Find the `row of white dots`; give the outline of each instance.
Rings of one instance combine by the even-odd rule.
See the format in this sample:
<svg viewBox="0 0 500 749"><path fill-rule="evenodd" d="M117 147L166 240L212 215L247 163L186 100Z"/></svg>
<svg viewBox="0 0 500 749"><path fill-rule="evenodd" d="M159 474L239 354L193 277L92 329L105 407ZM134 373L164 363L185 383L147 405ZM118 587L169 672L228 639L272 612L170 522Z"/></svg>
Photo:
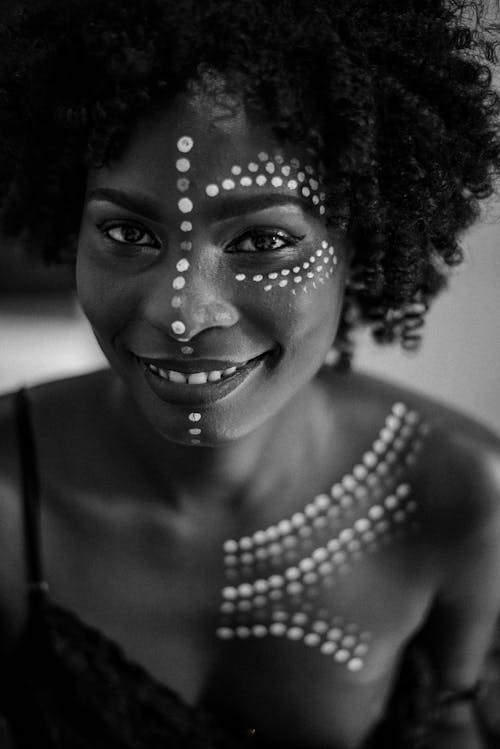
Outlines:
<svg viewBox="0 0 500 749"><path fill-rule="evenodd" d="M182 155L190 152L194 145L194 139L190 136L186 135L180 137L177 142L177 149ZM178 199L178 209L182 215L192 213L194 206L193 202L188 196L184 196ZM176 168L179 173L186 174L191 169L191 163L187 157L182 156L176 160ZM185 335L186 327L183 321L176 320L171 323L171 328L174 333L179 336ZM183 289L186 283L185 275L177 275L172 282L172 287L175 291L179 291ZM190 266L189 261L185 258L181 258L176 264L176 269L178 273L182 274L186 273ZM177 187L180 192L184 193L189 189L190 183L188 177L180 177L177 182ZM183 219L180 224L180 230L184 233L192 231L192 225L191 221ZM171 301L172 308L179 308L182 303L182 299L175 294ZM181 243L181 250L185 251L191 249L191 244L189 240L183 240Z"/></svg>
<svg viewBox="0 0 500 749"><path fill-rule="evenodd" d="M402 439L386 456L388 460L380 462L380 454L386 453L390 444L394 439L394 432L383 427L371 450L366 452L363 457L363 463L355 466L352 473L345 476L340 482L333 485L330 492L336 504L332 506L330 498L327 494L321 494L305 507L304 513L295 513L290 520L285 519L276 526L271 526L265 530L255 532L252 537L243 537L240 542L229 540L225 549L228 553L234 553L239 549L250 550L253 546L277 540L280 536L289 533L290 524L299 530L309 519L316 519L318 514L325 513L336 519L340 514L338 505L344 509L351 509L355 499L359 501L366 499L368 491L360 482L366 482L371 489L378 489L380 479L389 473L389 466L397 461L399 452L405 447L407 441ZM412 425L417 423L419 416L414 412L410 412L403 403L395 403L392 410L395 416L404 416L408 414L409 421ZM397 491L400 496L409 494L409 485L404 484ZM422 432L427 432L427 424L421 427ZM318 527L324 527L324 523L314 523ZM415 447L419 449L422 444L417 442ZM394 422L389 421L392 428L396 426Z"/></svg>
<svg viewBox="0 0 500 749"><path fill-rule="evenodd" d="M352 528L345 528L334 538L329 540L325 546L316 548L309 557L305 557L298 562L297 566L288 567L283 574L276 574L250 582L246 582L236 586L226 586L222 593L224 600L235 601L239 598L249 598L255 595L264 596L274 589L285 588L288 594L295 595L300 593L303 585L314 585L319 582L319 577L329 576L335 572L337 567L346 563L350 554L361 551L363 547L374 542L377 537L390 530L392 524L402 524L412 512L416 512L417 506L415 502L407 503L404 509L393 511L398 506L391 503L384 508L380 505L375 507L379 508L369 517L359 518ZM387 511L392 512L388 520L380 521Z"/></svg>

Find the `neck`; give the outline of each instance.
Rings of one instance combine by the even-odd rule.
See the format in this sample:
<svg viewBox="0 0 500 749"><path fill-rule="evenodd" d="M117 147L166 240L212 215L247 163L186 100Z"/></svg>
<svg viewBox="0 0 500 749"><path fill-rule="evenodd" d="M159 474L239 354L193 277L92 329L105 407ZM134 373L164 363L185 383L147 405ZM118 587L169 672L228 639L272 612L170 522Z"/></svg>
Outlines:
<svg viewBox="0 0 500 749"><path fill-rule="evenodd" d="M201 503L208 506L242 507L257 503L290 474L290 464L300 470L300 462L305 438L309 440L323 420L320 415L326 413L321 397L315 385L309 384L276 415L251 433L232 442L210 447L192 447L169 441L153 430L138 407L132 407L124 384L115 384L114 397L117 405L127 399L127 408L118 407L117 411L126 421L125 432L130 439L134 453L139 455L149 470L167 490L166 494L178 502Z"/></svg>

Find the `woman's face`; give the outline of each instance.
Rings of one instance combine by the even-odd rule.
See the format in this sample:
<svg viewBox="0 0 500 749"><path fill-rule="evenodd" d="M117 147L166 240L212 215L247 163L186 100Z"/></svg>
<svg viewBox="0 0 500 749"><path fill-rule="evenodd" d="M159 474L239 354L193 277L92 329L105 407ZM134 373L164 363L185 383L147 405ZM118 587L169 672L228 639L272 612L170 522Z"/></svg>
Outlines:
<svg viewBox="0 0 500 749"><path fill-rule="evenodd" d="M307 149L276 142L271 130L250 125L243 109L222 117L219 103L186 95L170 108L140 122L120 159L103 168L90 171L78 245L77 282L79 297L99 343L113 368L124 380L150 422L167 438L183 444L215 445L246 435L278 413L316 375L335 336L341 308L346 263L341 239L326 228L320 165Z"/></svg>

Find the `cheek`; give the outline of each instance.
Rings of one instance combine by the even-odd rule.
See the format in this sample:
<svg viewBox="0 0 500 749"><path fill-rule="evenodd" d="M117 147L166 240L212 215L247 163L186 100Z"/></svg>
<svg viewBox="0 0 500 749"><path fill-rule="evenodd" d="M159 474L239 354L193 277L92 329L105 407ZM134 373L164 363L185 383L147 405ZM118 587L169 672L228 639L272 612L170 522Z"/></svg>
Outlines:
<svg viewBox="0 0 500 749"><path fill-rule="evenodd" d="M136 286L131 279L125 280L119 277L111 268L107 268L92 260L82 247L78 251L76 269L76 284L78 299L87 318L95 330L103 333L117 331L131 315L137 304L138 296Z"/></svg>
<svg viewBox="0 0 500 749"><path fill-rule="evenodd" d="M236 274L234 279L238 286L239 296L247 305L251 305L254 313L264 315L283 333L292 338L311 333L320 334L323 330L332 335L332 328L336 327L341 305L344 273L333 246L324 240L320 247L309 256L292 266L288 265L265 272L241 273Z"/></svg>

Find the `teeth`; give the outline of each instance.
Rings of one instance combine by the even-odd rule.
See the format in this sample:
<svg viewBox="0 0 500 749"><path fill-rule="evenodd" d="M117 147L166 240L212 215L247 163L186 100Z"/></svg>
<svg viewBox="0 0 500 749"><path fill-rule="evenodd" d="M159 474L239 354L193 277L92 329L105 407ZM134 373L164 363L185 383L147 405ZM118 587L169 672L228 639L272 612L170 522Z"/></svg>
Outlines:
<svg viewBox="0 0 500 749"><path fill-rule="evenodd" d="M233 366L221 371L198 372L187 374L172 370L167 371L157 367L153 364L147 363L146 365L149 370L162 378L178 384L200 385L209 382L216 382L224 378L230 377L238 370L238 366ZM246 363L239 366L242 368Z"/></svg>
<svg viewBox="0 0 500 749"><path fill-rule="evenodd" d="M186 382L186 377L182 374L176 371L169 371L168 374L168 379L173 382L183 384L187 383Z"/></svg>
<svg viewBox="0 0 500 749"><path fill-rule="evenodd" d="M206 384L208 376L206 372L198 372L200 373L195 373L188 375L187 380L188 384L198 385L199 384Z"/></svg>

